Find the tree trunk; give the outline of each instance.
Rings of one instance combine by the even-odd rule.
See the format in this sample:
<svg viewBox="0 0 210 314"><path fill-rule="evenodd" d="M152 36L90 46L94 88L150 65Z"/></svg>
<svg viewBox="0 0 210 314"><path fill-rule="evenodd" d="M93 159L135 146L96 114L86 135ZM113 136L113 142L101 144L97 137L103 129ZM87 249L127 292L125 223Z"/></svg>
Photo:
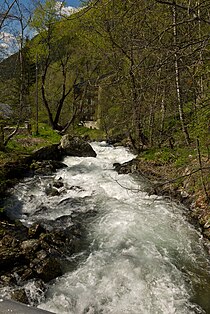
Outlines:
<svg viewBox="0 0 210 314"><path fill-rule="evenodd" d="M49 65L48 66L48 62L46 59L45 65L44 72L43 70L42 77L42 81L41 90L43 102L45 107L47 111L48 116L50 124L53 130L54 129L55 129L53 118L49 105L47 99L45 92L45 83L48 69Z"/></svg>
<svg viewBox="0 0 210 314"><path fill-rule="evenodd" d="M161 101L161 114L160 129L160 133L159 146L161 147L163 140L164 129L165 117L166 112L165 99L165 86L163 92L163 93Z"/></svg>
<svg viewBox="0 0 210 314"><path fill-rule="evenodd" d="M5 149L4 142L4 130L3 125L0 125L0 151L3 151Z"/></svg>
<svg viewBox="0 0 210 314"><path fill-rule="evenodd" d="M149 123L149 142L150 146L153 146L154 141L153 136L154 138L154 133L155 115L156 109L158 97L159 91L159 84L161 73L161 71L159 71L158 76L158 81L157 83L155 92L154 97L154 101L151 102L150 106Z"/></svg>
<svg viewBox="0 0 210 314"><path fill-rule="evenodd" d="M180 75L179 60L177 50L177 13L176 2L174 2L173 9L173 29L174 49L174 60L175 74L176 90L178 106L179 115L182 129L185 139L187 145L191 144L190 143L190 139L189 135L185 122L184 114L183 109L183 104L181 88L180 79Z"/></svg>
<svg viewBox="0 0 210 314"><path fill-rule="evenodd" d="M36 129L35 134L38 135L39 135L39 104L38 89L38 57L36 53L36 94L35 98L36 108Z"/></svg>
<svg viewBox="0 0 210 314"><path fill-rule="evenodd" d="M202 163L201 155L200 150L200 143L198 137L196 140L197 152L197 156L199 164L200 172L200 176L201 182L205 196L206 196L206 199L209 205L209 203L210 199L208 193L205 182L204 177Z"/></svg>
<svg viewBox="0 0 210 314"><path fill-rule="evenodd" d="M200 4L200 0L198 0L197 4L198 10L197 9L198 23L198 36L200 43L201 41L202 37L201 33L202 35L201 28L201 21L200 17L201 19ZM204 94L203 77L203 76L201 73L199 80L199 90L200 88L199 93L199 98L202 98ZM200 47L199 56L199 60L200 58L199 63L200 67L202 67L203 63L203 57L202 50Z"/></svg>
<svg viewBox="0 0 210 314"><path fill-rule="evenodd" d="M131 63L130 68L129 74L130 74L132 89L132 102L133 114L132 121L136 138L137 143L135 145L138 151L141 151L142 147L148 143L148 139L146 137L143 132L141 119L140 100L140 96L137 90L136 78L134 72L133 73L134 66L133 55L130 60Z"/></svg>

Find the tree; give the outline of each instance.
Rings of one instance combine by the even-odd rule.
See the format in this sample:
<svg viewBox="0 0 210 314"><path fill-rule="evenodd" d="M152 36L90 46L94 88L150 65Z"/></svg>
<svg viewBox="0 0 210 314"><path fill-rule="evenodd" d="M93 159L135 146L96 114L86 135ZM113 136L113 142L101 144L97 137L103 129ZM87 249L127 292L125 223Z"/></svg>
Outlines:
<svg viewBox="0 0 210 314"><path fill-rule="evenodd" d="M57 1L52 0L46 1L45 5L39 5L34 14L32 25L36 30L40 32L33 41L33 45L34 49L32 48L34 56L38 56L38 61L41 68L41 90L42 100L47 112L49 122L52 128L60 132L65 132L74 119L78 108L75 104L75 100L74 87L79 77L78 66L75 66L75 70L72 69L72 59L78 45L77 30L74 22L64 20L60 20L56 6ZM69 111L72 113L61 122L62 118L62 114L70 101L73 103Z"/></svg>
<svg viewBox="0 0 210 314"><path fill-rule="evenodd" d="M5 22L6 22L6 20L12 17L10 14L10 12L16 3L16 0L14 0L10 3L6 1L8 0L4 0L1 5L0 10L0 31L1 31L3 27Z"/></svg>
<svg viewBox="0 0 210 314"><path fill-rule="evenodd" d="M177 47L178 42L177 37L178 37L177 28L177 10L176 3L174 0L174 4L172 8L173 12L173 28L174 48L174 59L175 75L176 87L177 99L179 114L180 119L183 133L185 137L186 144L188 145L190 144L190 140L188 130L186 126L184 115L183 107L183 103L181 87L180 72L179 58L181 58L178 56Z"/></svg>
<svg viewBox="0 0 210 314"><path fill-rule="evenodd" d="M102 1L92 9L92 18L88 20L91 24L92 40L93 48L98 51L98 61L101 57L103 64L100 68L101 72L106 68L110 69L114 74L110 80L110 85L106 83L106 88L111 91L110 95L115 94L113 106L118 106L119 110L125 111L126 105L127 119L122 124L125 133L129 133L134 139L133 143L138 150L148 142L146 131L146 116L148 111L145 107L150 101L145 101L146 97L152 84L151 76L156 72L157 67L155 66L156 62L155 54L150 49L149 44L153 41L155 36L153 33L151 25L147 24L148 15L147 10L153 8L154 4L150 2L145 4L143 1L138 2L130 1L124 2L115 0L109 3ZM107 100L101 98L101 102L105 103ZM119 96L116 100L116 94ZM106 121L109 121L108 116ZM106 122L106 128L108 127Z"/></svg>
<svg viewBox="0 0 210 314"><path fill-rule="evenodd" d="M204 74L208 77L207 55L209 51L209 29L208 2L200 2L192 0L163 1L159 0L141 1L122 1L116 0L108 2L103 0L90 5L90 11L81 17L81 22L86 28L85 34L88 41L92 62L97 60L97 70L102 77L106 70L114 73L110 78L100 85L100 106L101 118L107 133L119 132L118 128L119 124L124 133L129 132L134 145L138 150L147 145L168 145L173 148L175 141L189 145L193 133L192 126L195 114L199 116L201 102L207 104L208 87L204 84ZM112 123L113 118L116 123Z"/></svg>
<svg viewBox="0 0 210 314"><path fill-rule="evenodd" d="M19 50L18 55L19 76L18 83L18 104L15 110L17 114L16 126L12 133L6 137L3 133L3 127L1 127L1 133L2 133L1 137L3 144L2 146L6 146L9 141L17 132L20 124L25 117L24 111L26 106L25 89L26 91L25 79L24 62L25 64L24 57L25 35L25 31L28 26L29 21L30 17L28 10L22 4L20 0L15 0L10 4L5 1L5 4L7 8L5 12L2 14L1 27L8 26L9 21L13 25L16 30L14 33ZM8 22L6 26L4 24Z"/></svg>

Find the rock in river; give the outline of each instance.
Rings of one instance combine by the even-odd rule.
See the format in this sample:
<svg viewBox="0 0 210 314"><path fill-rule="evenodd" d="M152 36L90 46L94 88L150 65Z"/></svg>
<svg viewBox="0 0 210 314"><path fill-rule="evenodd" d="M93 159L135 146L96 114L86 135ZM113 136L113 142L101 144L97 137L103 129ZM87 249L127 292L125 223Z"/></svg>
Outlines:
<svg viewBox="0 0 210 314"><path fill-rule="evenodd" d="M60 146L59 147L63 153L63 155L71 156L86 157L96 157L96 153L95 152L89 143L78 137L71 137L71 136L67 134L63 136L60 142Z"/></svg>

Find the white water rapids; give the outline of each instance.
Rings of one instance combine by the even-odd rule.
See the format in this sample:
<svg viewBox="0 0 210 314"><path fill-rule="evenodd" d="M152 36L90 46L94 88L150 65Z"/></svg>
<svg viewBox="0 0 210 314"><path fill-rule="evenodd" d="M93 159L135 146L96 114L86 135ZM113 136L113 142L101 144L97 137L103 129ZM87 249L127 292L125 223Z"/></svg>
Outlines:
<svg viewBox="0 0 210 314"><path fill-rule="evenodd" d="M184 213L188 210L168 199L153 195L149 196L145 190L146 183L144 178L137 179L130 175L123 174L119 175L113 169L113 162L125 162L135 157L123 147L112 148L102 143L93 143L92 145L97 154L97 158L90 158L68 157L64 161L69 167L56 172L56 178L62 177L66 187L66 194L50 197L44 192L45 178L40 178L40 184L33 187L33 191L27 180L17 188L16 197L24 203L19 215L23 222L29 223L38 219L54 219L71 213L75 210L83 212L92 209L98 211L94 218L86 222L88 245L86 252L81 255L80 262L75 268L56 280L50 285L45 302L39 305L40 308L60 314L169 314L210 313L210 266L201 235L185 218ZM75 198L75 205L61 207L62 199ZM35 212L40 205L46 206L49 210Z"/></svg>

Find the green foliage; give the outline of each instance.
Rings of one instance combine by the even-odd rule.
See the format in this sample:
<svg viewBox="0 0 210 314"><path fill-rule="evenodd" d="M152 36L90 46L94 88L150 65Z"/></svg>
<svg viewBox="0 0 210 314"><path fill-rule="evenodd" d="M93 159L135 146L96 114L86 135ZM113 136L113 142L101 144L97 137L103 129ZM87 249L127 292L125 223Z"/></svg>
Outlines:
<svg viewBox="0 0 210 314"><path fill-rule="evenodd" d="M188 148L190 147L180 147L176 149L176 156L175 165L176 167L187 166L187 164L191 162L192 160L196 159L197 156L195 155L197 154L196 149L193 148L195 147Z"/></svg>
<svg viewBox="0 0 210 314"><path fill-rule="evenodd" d="M209 47L206 42L210 27L205 21L208 12L206 3L200 8L201 20L193 19L193 10L185 11L181 6L177 6L177 37L175 46L172 16L170 6L151 0L108 1L104 0L97 1L93 7L91 1L87 1L87 5L91 5L91 10L80 11L67 19L63 19L56 14L55 0L48 0L36 7L31 25L39 33L26 45L27 73L32 65L34 77L34 63L38 58L38 79L40 139L46 140L55 137L53 141L57 141L57 135L53 134L47 135L42 123L47 123L49 119L49 111L54 121L65 92L69 91L64 99L58 122L63 126L72 119L72 125L85 120L99 119L102 131L94 130L87 130L75 127L76 133L83 135L89 134L91 138L106 138L132 134L136 143L141 146L142 134L148 139L147 146L151 145L152 151L145 158L153 158L164 163L176 162L177 166L187 162L188 155L185 149L178 151L184 145L185 139L181 121L174 60L176 51L179 61L180 100L182 105L184 123L189 132L191 141L189 151L193 150L196 138L200 138L201 152L206 153L209 140L209 121L210 117L209 104ZM7 101L13 105L18 95L18 85L11 73L11 65L7 77L15 88L8 88L8 82L1 82L0 102ZM25 76L30 82L28 87L26 100L30 105L30 118L33 124L36 116L35 97L35 85L29 74ZM41 92L44 72L46 75L44 85L45 94L49 107L44 106L44 100ZM197 2L192 0L189 5L196 11ZM10 149L18 149L18 142L12 142ZM169 149L174 145L174 150Z"/></svg>
<svg viewBox="0 0 210 314"><path fill-rule="evenodd" d="M144 160L152 160L158 163L165 164L174 162L176 160L176 156L174 150L172 150L169 148L165 148L167 147L160 149L157 148L146 150L139 155L144 158L146 159Z"/></svg>
<svg viewBox="0 0 210 314"><path fill-rule="evenodd" d="M60 139L61 139L61 135L59 135L56 131L52 130L52 129L48 124L40 123L39 126L39 135L34 135L34 138L43 139L47 142L51 144L59 143Z"/></svg>
<svg viewBox="0 0 210 314"><path fill-rule="evenodd" d="M197 108L197 109L192 117L190 124L190 129L192 136L194 139L199 138L201 142L202 146L207 146L205 145L209 144L210 134L210 123L209 125L210 117L210 112L209 105L207 104L200 104L199 108Z"/></svg>
<svg viewBox="0 0 210 314"><path fill-rule="evenodd" d="M154 148L148 149L144 151L140 154L140 157L142 157L146 160L151 161L162 164L172 164L176 167L178 168L180 167L187 166L188 163L195 159L196 159L196 149L192 148L190 149L187 147L179 147L172 149L165 147L163 148Z"/></svg>
<svg viewBox="0 0 210 314"><path fill-rule="evenodd" d="M33 17L31 23L31 27L36 29L39 32L41 32L46 29L49 25L58 21L58 18L56 6L57 1L55 0L46 0L44 4L39 4L36 8L34 12Z"/></svg>
<svg viewBox="0 0 210 314"><path fill-rule="evenodd" d="M20 135L18 134L11 139L8 144L5 152L0 152L0 160L5 161L18 158L19 155L25 155L29 154L36 149L47 145L59 143L61 137L57 132L53 131L51 127L49 127L49 125L41 123L39 126L39 135L28 135L28 136L24 134Z"/></svg>

